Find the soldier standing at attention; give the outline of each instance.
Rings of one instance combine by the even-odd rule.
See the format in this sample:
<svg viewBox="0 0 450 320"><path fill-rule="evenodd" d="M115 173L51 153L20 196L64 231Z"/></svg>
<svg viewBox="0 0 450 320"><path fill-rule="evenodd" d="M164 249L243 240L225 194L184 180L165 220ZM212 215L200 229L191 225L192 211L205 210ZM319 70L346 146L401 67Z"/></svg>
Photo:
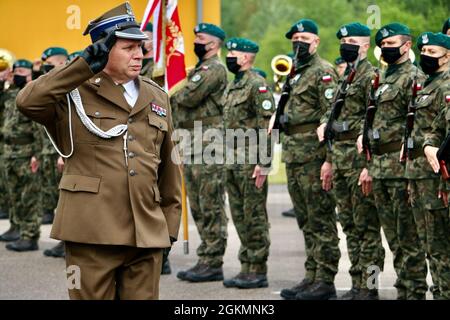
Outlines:
<svg viewBox="0 0 450 320"><path fill-rule="evenodd" d="M367 194L373 191L379 219L390 248L394 256L394 268L398 276L395 286L397 290L397 299L424 299L427 290L425 253L420 244L414 221L414 217L408 199L408 181L405 177L405 163L400 163L398 155L402 145L405 121L413 91L413 80L417 75L417 83L422 84L425 78L423 73L417 70L409 58L409 51L412 45L412 37L408 27L398 23L391 23L381 28L376 35L376 44L381 48L383 60L389 65L380 83L377 95L377 110L373 120L372 131L369 135L369 139L373 155L368 167L369 172L365 179L361 180L363 192ZM358 148L362 153L362 135L358 139Z"/></svg>
<svg viewBox="0 0 450 320"><path fill-rule="evenodd" d="M9 198L7 189L6 178L2 176L4 171L3 168L3 147L4 141L3 136L0 130L0 219L9 219ZM8 64L8 68L0 72L0 101L2 97L7 89L6 88L7 82L9 86L9 82L11 75L11 69ZM0 106L0 129L3 123L3 118L4 108Z"/></svg>
<svg viewBox="0 0 450 320"><path fill-rule="evenodd" d="M18 251L29 251L38 250L38 242L42 217L40 184L38 174L38 166L36 156L42 148L40 130L36 124L19 112L16 106L16 98L19 92L31 79L32 62L25 60L17 60L13 67L14 80L12 86L1 96L0 108L4 110L4 121L1 129L4 139L3 152L4 162L3 169L8 191L10 207L10 229L0 236L1 241L11 242L6 245L7 250Z"/></svg>
<svg viewBox="0 0 450 320"><path fill-rule="evenodd" d="M181 271L176 275L179 279L193 282L216 281L223 281L223 272L222 268L227 239L227 219L225 211L224 176L223 163L216 163L214 157L218 156L222 159L223 146L209 159L208 154L204 154L205 149L201 147L196 149L195 144L203 145L202 137L196 141L198 134L194 134L194 120L202 126L202 136L206 130L212 129L223 136L223 106L220 101L227 84L227 72L225 67L220 61L218 54L226 35L221 28L212 24L201 23L194 28L195 35L194 46L195 53L199 60L195 67L188 75L188 83L171 97L171 103L174 109L174 115L177 124L176 128L188 130L192 139L188 147L191 150L183 150L183 156L185 160L184 173L191 212L201 238L201 243L197 249L198 261L196 265L185 271Z"/></svg>
<svg viewBox="0 0 450 320"><path fill-rule="evenodd" d="M351 264L349 272L351 276L352 288L339 299L348 300L369 300L378 299L377 289L371 290L367 287L368 267L374 265L380 266L382 270L384 261L384 250L382 246L380 229L373 197L369 196L364 196L358 184L361 172L366 166L365 156L359 155L355 143L364 120L369 91L374 74L374 70L367 58L367 54L370 47L370 30L367 26L354 22L342 26L335 35L340 41L340 53L348 66L339 84L339 89L347 91L340 114L332 115L331 109L321 120L322 124L318 131L320 141L322 140L326 124L331 121L332 125L331 129L334 134L332 142L332 181L334 197L337 205L340 223L346 236L348 252ZM345 88L341 88L342 83L349 75L353 68L356 73L353 82ZM324 183L325 190L331 187Z"/></svg>
<svg viewBox="0 0 450 320"><path fill-rule="evenodd" d="M241 263L241 272L233 278L226 279L223 283L225 287L236 287L244 289L267 287L267 261L269 254L270 243L268 218L266 208L268 185L266 178L271 166L272 150L267 132L268 123L275 107L273 96L263 78L251 70L253 66L259 48L257 44L250 40L242 38L231 38L226 45L228 52L226 60L228 70L235 75L235 79L228 84L223 97L224 115L224 126L227 133L227 156L225 169L226 181L226 188L229 198L231 215L239 236L241 243L238 257ZM261 147L265 144L267 150Z"/></svg>
<svg viewBox="0 0 450 320"><path fill-rule="evenodd" d="M331 64L320 57L317 51L320 43L319 28L313 20L303 19L294 24L285 35L292 43L294 54L294 63L295 73L288 82L292 88L285 110L287 118L287 124L284 133L282 160L286 163L286 173L288 180L288 190L293 203L299 228L303 230L306 256L305 266L306 272L304 279L293 287L281 290L280 296L289 300L297 299L306 300L310 299L325 300L336 296L336 292L333 282L338 269L340 254L338 246L339 240L337 235L336 218L333 202L330 194L323 190L320 175L322 166L326 160L326 149L317 142L316 130L320 123L320 119L330 107L336 82L337 76Z"/></svg>
<svg viewBox="0 0 450 320"><path fill-rule="evenodd" d="M450 75L449 71L450 51L450 37L440 33L425 32L418 39L418 47L421 52L420 67L429 76L417 98L417 110L415 114L414 129L412 135L414 143L414 148L411 153L412 157L407 163L406 177L409 179L414 217L419 235L425 248L429 262L433 283L432 290L434 300L441 299L446 300L450 299L450 229L448 206L443 195L447 190L441 188L440 175L436 175L423 153L423 145L428 153L428 158L433 147L438 145L448 131L448 121L449 117L448 108L450 104ZM437 132L442 133L442 137L435 139L435 133L432 126L434 118L439 126Z"/></svg>
<svg viewBox="0 0 450 320"><path fill-rule="evenodd" d="M173 129L171 112L168 95L151 80L139 76L143 61L142 43L147 37L141 32L128 1L90 22L84 34L90 34L93 44L87 47L81 55L65 66L58 67L29 84L17 97L17 106L25 115L45 126L60 149L67 157L60 185L60 196L51 234L52 238L65 241L66 266L79 266L81 287L69 288L70 299L157 299L159 295L159 284L163 249L171 246L178 236L181 208L181 179L177 156L171 137Z"/></svg>

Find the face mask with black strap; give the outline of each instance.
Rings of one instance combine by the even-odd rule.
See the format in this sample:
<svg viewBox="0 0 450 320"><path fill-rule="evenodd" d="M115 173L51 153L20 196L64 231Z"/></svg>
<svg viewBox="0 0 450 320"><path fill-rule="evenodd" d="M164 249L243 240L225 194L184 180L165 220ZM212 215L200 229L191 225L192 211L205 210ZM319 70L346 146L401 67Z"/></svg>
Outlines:
<svg viewBox="0 0 450 320"><path fill-rule="evenodd" d="M236 74L238 73L241 67L238 63L237 61L237 57L227 57L226 60L226 65L228 69L231 73Z"/></svg>
<svg viewBox="0 0 450 320"><path fill-rule="evenodd" d="M309 51L311 45L312 44L301 41L294 41L292 44L294 53L298 52L297 53L297 60L302 61L306 59L310 56L310 52Z"/></svg>
<svg viewBox="0 0 450 320"><path fill-rule="evenodd" d="M25 86L27 82L27 77L25 76L15 74L13 78L13 82L16 87L21 88L25 87Z"/></svg>
<svg viewBox="0 0 450 320"><path fill-rule="evenodd" d="M421 55L420 65L423 72L429 75L434 74L440 68L439 61L441 58L445 56L445 55L440 56L442 57L434 57L422 54Z"/></svg>
<svg viewBox="0 0 450 320"><path fill-rule="evenodd" d="M382 56L384 61L389 64L393 64L397 62L403 55L401 52L401 47L406 43L402 43L399 47L386 47L381 49L382 51Z"/></svg>
<svg viewBox="0 0 450 320"><path fill-rule="evenodd" d="M358 45L343 43L340 47L340 54L344 61L348 63L350 63L356 61L359 55L360 46Z"/></svg>

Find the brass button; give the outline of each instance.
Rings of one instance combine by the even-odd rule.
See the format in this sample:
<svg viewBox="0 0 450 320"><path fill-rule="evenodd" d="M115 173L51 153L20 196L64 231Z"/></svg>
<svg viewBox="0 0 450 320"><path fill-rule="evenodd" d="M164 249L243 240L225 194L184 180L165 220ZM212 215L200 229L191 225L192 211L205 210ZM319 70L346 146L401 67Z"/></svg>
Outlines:
<svg viewBox="0 0 450 320"><path fill-rule="evenodd" d="M128 138L129 141L133 141L135 139L133 135L129 135Z"/></svg>
<svg viewBox="0 0 450 320"><path fill-rule="evenodd" d="M134 158L136 156L134 152L129 152L129 158Z"/></svg>
<svg viewBox="0 0 450 320"><path fill-rule="evenodd" d="M163 124L161 122L159 126L161 130L162 128L163 130Z"/></svg>
<svg viewBox="0 0 450 320"><path fill-rule="evenodd" d="M130 176L134 176L138 174L134 171L136 170L130 170L129 172Z"/></svg>
<svg viewBox="0 0 450 320"><path fill-rule="evenodd" d="M95 112L95 116L98 117L100 116L100 112L96 111L98 112Z"/></svg>
<svg viewBox="0 0 450 320"><path fill-rule="evenodd" d="M131 123L129 124L133 123L133 118L129 118L128 121L128 123Z"/></svg>

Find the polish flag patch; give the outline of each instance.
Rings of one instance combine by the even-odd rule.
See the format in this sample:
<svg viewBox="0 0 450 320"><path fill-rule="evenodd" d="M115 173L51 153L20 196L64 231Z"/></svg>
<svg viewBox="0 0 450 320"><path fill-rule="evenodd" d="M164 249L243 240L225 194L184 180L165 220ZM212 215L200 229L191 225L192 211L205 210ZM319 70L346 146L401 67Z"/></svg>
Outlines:
<svg viewBox="0 0 450 320"><path fill-rule="evenodd" d="M206 71L207 70L210 68L207 66L202 66L201 69Z"/></svg>
<svg viewBox="0 0 450 320"><path fill-rule="evenodd" d="M259 87L259 92L262 93L267 93L268 90L266 86L262 86L264 87Z"/></svg>
<svg viewBox="0 0 450 320"><path fill-rule="evenodd" d="M416 90L418 91L422 90L422 84L418 83L416 86Z"/></svg>
<svg viewBox="0 0 450 320"><path fill-rule="evenodd" d="M446 95L446 103L449 103L450 101L450 95Z"/></svg>
<svg viewBox="0 0 450 320"><path fill-rule="evenodd" d="M326 75L322 77L322 82L331 82L332 80L332 79L331 75Z"/></svg>

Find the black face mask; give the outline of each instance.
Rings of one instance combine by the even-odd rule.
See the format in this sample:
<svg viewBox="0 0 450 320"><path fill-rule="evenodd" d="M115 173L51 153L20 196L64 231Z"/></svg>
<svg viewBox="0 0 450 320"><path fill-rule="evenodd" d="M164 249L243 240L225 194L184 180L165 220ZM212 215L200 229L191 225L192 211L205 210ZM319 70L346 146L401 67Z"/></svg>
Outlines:
<svg viewBox="0 0 450 320"><path fill-rule="evenodd" d="M15 86L19 88L23 88L26 85L27 81L27 77L25 76L18 75L14 75L13 80Z"/></svg>
<svg viewBox="0 0 450 320"><path fill-rule="evenodd" d="M294 41L293 44L293 48L294 54L297 54L297 60L301 61L307 59L310 55L309 51L311 43L308 43L300 41Z"/></svg>
<svg viewBox="0 0 450 320"><path fill-rule="evenodd" d="M433 74L440 68L439 61L440 58L444 57L444 55L440 57L433 57L426 55L421 55L420 65L424 73L428 74L429 75Z"/></svg>
<svg viewBox="0 0 450 320"><path fill-rule="evenodd" d="M344 60L348 63L350 63L356 61L359 55L359 51L360 47L361 46L357 45L343 43L340 47L340 54L343 59Z"/></svg>
<svg viewBox="0 0 450 320"><path fill-rule="evenodd" d="M384 61L389 64L393 64L399 60L402 56L400 50L403 45L403 44L398 47L386 48L382 48L382 56Z"/></svg>
<svg viewBox="0 0 450 320"><path fill-rule="evenodd" d="M239 71L241 67L237 62L237 57L227 57L226 60L226 65L229 71L235 74L237 74Z"/></svg>
<svg viewBox="0 0 450 320"><path fill-rule="evenodd" d="M194 51L196 55L200 60L205 56L208 51L207 49L206 51L206 46L209 44L206 44L194 43Z"/></svg>
<svg viewBox="0 0 450 320"><path fill-rule="evenodd" d="M44 74L45 74L51 71L51 70L56 66L48 64L44 64L41 66L41 70L40 71Z"/></svg>

